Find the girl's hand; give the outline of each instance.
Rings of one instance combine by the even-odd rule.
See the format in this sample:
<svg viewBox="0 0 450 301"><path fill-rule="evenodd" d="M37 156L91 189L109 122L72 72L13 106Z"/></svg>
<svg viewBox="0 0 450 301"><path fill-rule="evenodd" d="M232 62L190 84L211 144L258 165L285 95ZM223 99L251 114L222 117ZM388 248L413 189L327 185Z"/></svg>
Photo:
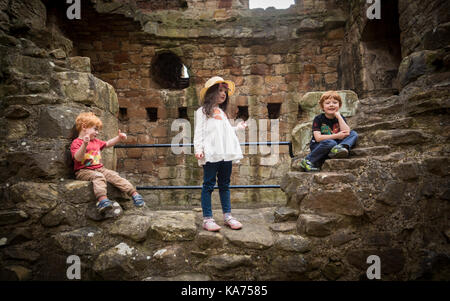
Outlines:
<svg viewBox="0 0 450 301"><path fill-rule="evenodd" d="M120 129L119 128L118 135L120 141L125 140L127 139L127 135L125 133L121 133Z"/></svg>
<svg viewBox="0 0 450 301"><path fill-rule="evenodd" d="M200 153L196 153L195 156L198 160L202 159L204 157L204 153L202 152Z"/></svg>
<svg viewBox="0 0 450 301"><path fill-rule="evenodd" d="M245 121L243 121L241 122L237 125L238 130L239 129L244 129L248 126L247 125Z"/></svg>

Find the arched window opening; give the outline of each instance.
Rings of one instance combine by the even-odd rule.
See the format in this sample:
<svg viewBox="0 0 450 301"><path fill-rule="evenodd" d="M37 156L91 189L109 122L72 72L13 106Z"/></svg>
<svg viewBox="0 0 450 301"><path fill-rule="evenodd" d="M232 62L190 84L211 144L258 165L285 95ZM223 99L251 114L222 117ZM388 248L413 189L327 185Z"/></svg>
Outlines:
<svg viewBox="0 0 450 301"><path fill-rule="evenodd" d="M184 89L189 87L189 74L186 66L182 62L178 56L171 52L164 52L157 55L152 62L151 73L154 81L158 84L164 89Z"/></svg>

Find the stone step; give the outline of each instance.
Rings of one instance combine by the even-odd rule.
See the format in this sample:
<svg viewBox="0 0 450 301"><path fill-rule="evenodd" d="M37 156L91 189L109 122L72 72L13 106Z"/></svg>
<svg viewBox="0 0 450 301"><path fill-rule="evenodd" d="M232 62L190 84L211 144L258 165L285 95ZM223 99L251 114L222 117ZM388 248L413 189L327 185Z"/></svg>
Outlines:
<svg viewBox="0 0 450 301"><path fill-rule="evenodd" d="M300 214L300 215L297 221L297 232L301 235L316 237L323 237L331 235L334 231L344 227L349 226L348 225L343 217L338 215L326 215L326 216L314 214Z"/></svg>
<svg viewBox="0 0 450 301"><path fill-rule="evenodd" d="M321 172L317 173L314 173L313 179L314 183L326 185L327 184L338 184L353 183L356 179L354 175L350 173L325 172Z"/></svg>
<svg viewBox="0 0 450 301"><path fill-rule="evenodd" d="M326 160L322 167L323 172L324 171L334 171L349 170L353 170L365 165L367 163L367 159L363 158L347 158L345 159L332 159Z"/></svg>
<svg viewBox="0 0 450 301"><path fill-rule="evenodd" d="M356 178L352 173L340 172L304 172L290 171L281 179L280 185L283 192L286 193L287 199L287 207L295 209L298 209L301 202L309 193L310 187L314 187L315 185L319 185L319 187L330 184L336 185L337 184L350 184L355 182Z"/></svg>
<svg viewBox="0 0 450 301"><path fill-rule="evenodd" d="M313 189L305 196L300 205L300 212L309 212L321 214L336 214L348 216L361 216L364 212L364 208L356 194L348 184L343 184L331 189Z"/></svg>
<svg viewBox="0 0 450 301"><path fill-rule="evenodd" d="M402 118L394 120L385 121L368 124L355 127L354 130L359 134L365 132L379 130L395 129L410 128L413 124L413 118L409 117L405 118Z"/></svg>
<svg viewBox="0 0 450 301"><path fill-rule="evenodd" d="M378 145L408 145L412 145L423 144L430 140L431 137L423 132L422 130L418 129L399 129L395 130L379 130L374 132L372 136L374 142Z"/></svg>
<svg viewBox="0 0 450 301"><path fill-rule="evenodd" d="M371 98L360 100L360 104L359 110L364 113L370 115L378 114L383 115L389 115L391 116L402 112L404 107L403 103L400 101L400 97L395 95L396 96L385 97L381 97Z"/></svg>
<svg viewBox="0 0 450 301"><path fill-rule="evenodd" d="M350 151L350 156L355 157L363 157L384 155L388 153L392 149L388 146L382 145L383 146L363 147L358 147L351 150Z"/></svg>
<svg viewBox="0 0 450 301"><path fill-rule="evenodd" d="M418 145L422 145L430 140L431 136L425 133L420 129L396 129L392 130L378 130L372 133L364 133L360 136L358 141L358 145L362 147L377 146L384 145L394 147L398 146L411 145L411 146Z"/></svg>

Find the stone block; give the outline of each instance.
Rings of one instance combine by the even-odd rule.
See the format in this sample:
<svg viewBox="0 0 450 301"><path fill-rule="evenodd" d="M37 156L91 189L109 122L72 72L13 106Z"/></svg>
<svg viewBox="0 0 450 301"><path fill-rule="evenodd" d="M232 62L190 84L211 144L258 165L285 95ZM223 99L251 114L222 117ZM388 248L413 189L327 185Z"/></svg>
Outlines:
<svg viewBox="0 0 450 301"><path fill-rule="evenodd" d="M69 57L68 60L68 67L73 70L79 72L91 72L91 68L90 59L89 57L84 57L76 56L74 57Z"/></svg>
<svg viewBox="0 0 450 301"><path fill-rule="evenodd" d="M303 200L300 207L301 210L311 210L320 213L333 213L354 216L361 216L364 212L364 208L356 195L350 187L345 186L332 190L321 190L310 192Z"/></svg>
<svg viewBox="0 0 450 301"><path fill-rule="evenodd" d="M91 73L70 71L68 72L61 72L57 73L57 79L61 86L61 92L71 101L89 105L93 105L101 109L107 110L115 117L119 109L117 95L111 85L95 77Z"/></svg>
<svg viewBox="0 0 450 301"><path fill-rule="evenodd" d="M271 232L266 228L259 225L249 224L238 231L227 229L222 230L224 236L233 244L239 247L252 249L261 250L269 248L274 245L274 240Z"/></svg>
<svg viewBox="0 0 450 301"><path fill-rule="evenodd" d="M290 235L280 234L277 239L275 243L275 247L279 249L284 251L300 253L304 253L310 250L310 241L307 239L301 236L297 235Z"/></svg>
<svg viewBox="0 0 450 301"><path fill-rule="evenodd" d="M27 220L29 216L22 210L13 209L11 210L1 210L0 213L0 225L16 224L17 223Z"/></svg>
<svg viewBox="0 0 450 301"><path fill-rule="evenodd" d="M250 267L254 266L253 260L252 260L250 255L242 255L230 254L226 253L224 254L211 256L205 264L208 269L213 269L221 271L225 271L239 267L246 266Z"/></svg>
<svg viewBox="0 0 450 301"><path fill-rule="evenodd" d="M358 169L358 168L367 164L367 158L352 158L348 159L338 159L326 160L322 167L322 170L327 171L334 171L349 170Z"/></svg>
<svg viewBox="0 0 450 301"><path fill-rule="evenodd" d="M146 216L134 215L127 215L122 217L113 223L108 230L110 234L117 235L132 239L132 240L137 242L144 241L147 237L147 233L149 228L151 224L150 217Z"/></svg>
<svg viewBox="0 0 450 301"><path fill-rule="evenodd" d="M293 220L297 220L299 212L296 210L291 208L285 207L278 207L274 212L275 222L283 222Z"/></svg>
<svg viewBox="0 0 450 301"><path fill-rule="evenodd" d="M85 227L66 232L61 232L56 234L51 237L55 241L56 245L68 254L77 254L78 256L87 255L95 255L117 244L117 240L104 233L104 231L99 228L95 227Z"/></svg>
<svg viewBox="0 0 450 301"><path fill-rule="evenodd" d="M207 250L205 249L221 248L223 247L224 239L223 235L219 233L218 233L203 231L199 232L196 238L196 244L202 249Z"/></svg>
<svg viewBox="0 0 450 301"><path fill-rule="evenodd" d="M431 73L435 71L437 67L436 62L441 59L439 51L431 50L424 50L415 52L404 58L400 64L398 73L397 77L402 88L408 84L414 81L419 77L425 74Z"/></svg>
<svg viewBox="0 0 450 301"><path fill-rule="evenodd" d="M379 130L374 132L372 136L374 142L378 144L382 144L387 145L391 144L394 145L418 145L426 143L430 138L426 135L425 135L423 131L419 130L411 129L398 129L394 130Z"/></svg>
<svg viewBox="0 0 450 301"><path fill-rule="evenodd" d="M312 134L311 133L312 122L307 122L305 123L297 124L293 129L291 134L294 154L298 154L309 150L309 145L311 138Z"/></svg>
<svg viewBox="0 0 450 301"><path fill-rule="evenodd" d="M73 107L63 106L49 106L41 109L39 116L39 119L37 135L44 138L56 138L61 137L67 139L75 139L78 135L75 125L75 120L78 115L82 112L82 109Z"/></svg>
<svg viewBox="0 0 450 301"><path fill-rule="evenodd" d="M356 177L352 174L348 173L340 173L326 172L322 172L314 175L314 182L318 183L319 184L326 184L353 183L356 181Z"/></svg>
<svg viewBox="0 0 450 301"><path fill-rule="evenodd" d="M335 228L336 223L338 219L335 217L326 217L317 215L309 214L300 214L297 223L297 230L299 234L305 234L311 236L323 237L330 235Z"/></svg>
<svg viewBox="0 0 450 301"><path fill-rule="evenodd" d="M195 237L197 232L197 228L195 224L195 215L191 212L177 212L163 211L153 212L150 216L151 218L150 227L148 232L149 238L159 239L165 241L186 241L193 240Z"/></svg>
<svg viewBox="0 0 450 301"><path fill-rule="evenodd" d="M136 248L128 246L126 243L122 242L103 252L98 256L93 265L93 269L103 280L129 280L136 279L139 273L149 266L149 256Z"/></svg>
<svg viewBox="0 0 450 301"><path fill-rule="evenodd" d="M29 108L19 105L12 105L7 107L4 113L6 118L13 119L20 119L29 117L31 113Z"/></svg>
<svg viewBox="0 0 450 301"><path fill-rule="evenodd" d="M378 195L377 200L382 202L383 203L388 205L393 206L400 204L404 198L405 194L406 187L407 187L406 183L401 182L397 181L390 181L384 185L384 188L382 192Z"/></svg>

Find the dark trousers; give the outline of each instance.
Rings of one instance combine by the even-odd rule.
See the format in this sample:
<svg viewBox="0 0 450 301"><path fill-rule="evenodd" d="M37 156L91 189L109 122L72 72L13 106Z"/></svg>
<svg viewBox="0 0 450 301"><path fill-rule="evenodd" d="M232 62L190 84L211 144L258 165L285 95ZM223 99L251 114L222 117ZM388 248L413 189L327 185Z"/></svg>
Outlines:
<svg viewBox="0 0 450 301"><path fill-rule="evenodd" d="M305 157L316 167L321 167L327 158L328 160L328 154L332 148L338 144L344 145L348 146L349 151L356 143L358 136L356 132L352 130L349 135L345 139L341 140L338 139L334 140L330 139L324 140L320 142L312 142L310 145L311 153Z"/></svg>
<svg viewBox="0 0 450 301"><path fill-rule="evenodd" d="M203 181L203 185L201 195L201 202L203 213L203 217L212 217L211 195L214 189L216 182L216 176L218 181L219 194L223 213L230 213L231 211L230 191L229 189L231 173L232 173L232 161L221 161L213 163L207 162L203 167L204 172Z"/></svg>

